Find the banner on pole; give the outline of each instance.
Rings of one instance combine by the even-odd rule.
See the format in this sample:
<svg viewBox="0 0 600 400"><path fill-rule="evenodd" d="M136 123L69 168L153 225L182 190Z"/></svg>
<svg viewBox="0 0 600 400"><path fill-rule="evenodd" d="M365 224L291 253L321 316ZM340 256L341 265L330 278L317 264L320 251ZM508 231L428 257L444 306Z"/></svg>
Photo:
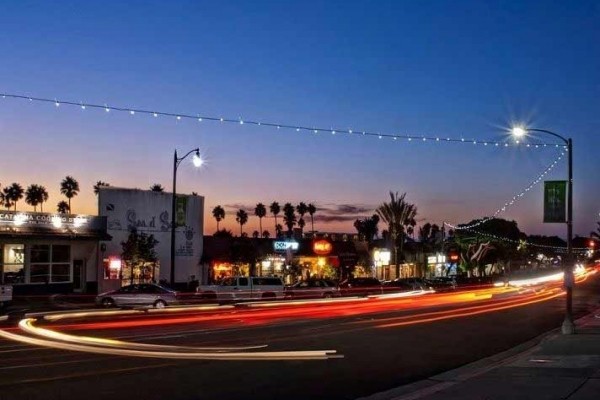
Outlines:
<svg viewBox="0 0 600 400"><path fill-rule="evenodd" d="M181 226L186 226L187 203L187 197L182 196L178 196L177 198L176 196L176 227Z"/></svg>
<svg viewBox="0 0 600 400"><path fill-rule="evenodd" d="M566 203L567 181L544 181L544 223L566 223Z"/></svg>

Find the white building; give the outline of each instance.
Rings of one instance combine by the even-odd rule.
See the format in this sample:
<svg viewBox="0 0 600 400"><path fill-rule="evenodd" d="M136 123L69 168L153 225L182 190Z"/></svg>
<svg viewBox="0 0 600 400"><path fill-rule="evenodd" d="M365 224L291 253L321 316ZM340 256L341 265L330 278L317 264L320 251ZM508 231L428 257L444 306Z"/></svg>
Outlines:
<svg viewBox="0 0 600 400"><path fill-rule="evenodd" d="M141 280L170 281L171 219L172 193L156 192L146 190L109 187L100 187L98 195L98 215L107 219L107 234L113 238L109 241L103 241L100 246L100 256L101 280L98 285L100 291L113 289L127 283L127 279L137 281ZM177 194L175 248L175 282L182 285L190 281L192 276L200 277L200 263L203 247L203 224L204 198L200 196ZM157 266L148 274L140 276L138 271L128 271L121 261L122 243L126 241L132 229L153 236L158 242L155 248L158 258Z"/></svg>

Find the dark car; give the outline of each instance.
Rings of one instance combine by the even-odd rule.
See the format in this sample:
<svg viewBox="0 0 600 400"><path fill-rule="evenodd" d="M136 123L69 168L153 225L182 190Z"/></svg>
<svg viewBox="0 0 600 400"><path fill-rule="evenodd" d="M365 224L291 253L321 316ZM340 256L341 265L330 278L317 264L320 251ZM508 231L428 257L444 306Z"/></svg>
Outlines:
<svg viewBox="0 0 600 400"><path fill-rule="evenodd" d="M315 298L325 298L340 297L340 290L335 282L324 279L308 279L310 280L300 281L293 285L285 287L284 292L286 298L296 299Z"/></svg>
<svg viewBox="0 0 600 400"><path fill-rule="evenodd" d="M362 277L357 278L349 278L341 282L339 286L342 296L364 296L378 294L383 294L383 287L381 283L378 279L374 278Z"/></svg>
<svg viewBox="0 0 600 400"><path fill-rule="evenodd" d="M104 307L123 306L152 306L156 308L163 308L168 305L179 304L179 299L177 293L170 289L154 284L133 284L122 287L117 290L100 294L96 298L96 304Z"/></svg>
<svg viewBox="0 0 600 400"><path fill-rule="evenodd" d="M427 285L431 286L436 292L442 292L451 291L455 290L457 286L456 282L453 278L449 277L435 277L437 278L432 278L425 281Z"/></svg>

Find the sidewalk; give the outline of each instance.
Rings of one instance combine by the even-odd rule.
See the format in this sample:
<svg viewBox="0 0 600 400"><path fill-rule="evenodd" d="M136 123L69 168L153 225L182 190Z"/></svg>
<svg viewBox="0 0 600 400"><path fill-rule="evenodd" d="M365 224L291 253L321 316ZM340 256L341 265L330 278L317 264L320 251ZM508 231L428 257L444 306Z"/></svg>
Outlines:
<svg viewBox="0 0 600 400"><path fill-rule="evenodd" d="M558 329L507 351L425 380L360 399L361 400L406 400L421 399L425 400L514 399L544 399L595 400L600 399L600 308L593 313L576 321L577 335L562 335Z"/></svg>

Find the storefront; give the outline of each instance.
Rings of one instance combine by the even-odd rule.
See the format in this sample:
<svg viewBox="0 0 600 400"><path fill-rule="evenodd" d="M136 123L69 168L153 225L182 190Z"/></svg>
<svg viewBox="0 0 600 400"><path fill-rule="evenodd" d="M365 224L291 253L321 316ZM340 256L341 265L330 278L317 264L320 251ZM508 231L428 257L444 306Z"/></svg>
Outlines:
<svg viewBox="0 0 600 400"><path fill-rule="evenodd" d="M110 236L106 232L106 218L83 215L61 215L48 213L0 211L0 283L14 286L14 294L35 293L59 293L95 291L97 279L97 260L100 240L109 240Z"/></svg>

